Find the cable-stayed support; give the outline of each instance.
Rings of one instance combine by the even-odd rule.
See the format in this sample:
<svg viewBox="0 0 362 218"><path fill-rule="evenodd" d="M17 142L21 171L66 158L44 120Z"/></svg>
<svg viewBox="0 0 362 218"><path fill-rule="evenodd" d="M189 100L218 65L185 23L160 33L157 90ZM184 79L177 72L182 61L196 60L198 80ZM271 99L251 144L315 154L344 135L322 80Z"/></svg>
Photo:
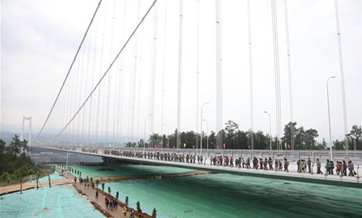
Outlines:
<svg viewBox="0 0 362 218"><path fill-rule="evenodd" d="M148 9L145 14L139 22L122 47L113 60L102 76L97 83L88 96L77 111L76 112L69 121L64 127L53 139L54 140L60 135L64 132L65 129L69 126L79 113L97 89L114 64L128 44L135 34L148 15L151 10L154 6L156 4L157 0L154 0L153 2Z"/></svg>
<svg viewBox="0 0 362 218"><path fill-rule="evenodd" d="M154 120L155 114L154 110L155 106L155 89L156 71L157 51L157 40L158 20L158 5L156 5L154 11L154 17L153 36L153 43L152 62L152 69L150 73L150 88L149 95L150 93L149 104L149 114L152 114L150 118L149 133L153 135L154 129Z"/></svg>
<svg viewBox="0 0 362 218"><path fill-rule="evenodd" d="M221 4L220 0L216 0L216 54L216 131L218 132L222 129L223 111L223 85L222 64L222 36L221 15ZM223 136L218 134L216 144L222 146L223 142Z"/></svg>
<svg viewBox="0 0 362 218"><path fill-rule="evenodd" d="M250 6L250 0L247 1L248 17L248 29L249 53L249 65L250 83L250 107L251 125L251 148L253 151L254 147L254 123L253 116L254 118L253 111L254 104L253 101L253 80L252 61L252 50L251 31L251 25Z"/></svg>
<svg viewBox="0 0 362 218"><path fill-rule="evenodd" d="M338 5L338 4L337 0L335 0L335 4L336 22L337 38L338 42L339 60L340 71L341 79L342 97L343 111L344 129L344 133L345 135L348 134L347 119L346 99L344 75L343 62L343 58L341 42L341 36L339 20ZM349 149L348 145L348 141L347 136L345 136L346 154L348 154L348 149Z"/></svg>
<svg viewBox="0 0 362 218"><path fill-rule="evenodd" d="M196 44L196 133L200 132L199 131L199 121L200 123L200 127L202 127L202 120L200 121L199 118L199 76L199 72L200 54L200 11L200 0L197 0L197 20ZM198 142L199 137L196 137L196 147L197 147L199 143ZM199 133L202 135L202 132Z"/></svg>
<svg viewBox="0 0 362 218"><path fill-rule="evenodd" d="M123 130L122 125L123 121L123 117L124 93L124 85L125 63L124 59L120 59L120 73L118 82L119 86L119 91L116 93L119 95L116 95L119 100L119 101L117 105L117 111L120 111L117 118L117 123L114 134L116 134L115 132L117 131L122 132ZM123 18L122 23L123 31L121 31L121 39L123 42L126 37L124 31L125 33L126 22L127 4L127 0L123 1ZM122 144L124 140L123 134L122 133L119 139L120 140Z"/></svg>
<svg viewBox="0 0 362 218"><path fill-rule="evenodd" d="M165 5L164 24L164 39L163 46L163 57L162 76L162 90L161 109L161 134L163 137L164 133L163 129L164 123L164 105L165 87L165 75L166 57L166 47L167 29L167 9L168 5L167 2L169 1L165 1ZM163 143L163 139L161 142L162 144L162 148L164 147Z"/></svg>
<svg viewBox="0 0 362 218"><path fill-rule="evenodd" d="M99 140L100 124L101 120L103 120L100 116L104 115L101 113L102 109L101 106L104 104L101 104L101 101L105 100L104 99L102 96L102 89L101 85L98 89L97 95L96 106L96 115L95 134L95 139L97 143ZM107 17L103 16L103 23L101 23L102 30L101 39L100 53L99 70L99 76L103 75L102 74L104 56L105 42L106 22L106 18ZM104 14L107 14L107 10L106 13Z"/></svg>
<svg viewBox="0 0 362 218"><path fill-rule="evenodd" d="M108 79L107 90L107 101L105 105L106 107L105 111L106 121L105 127L106 141L109 142L109 137L108 130L109 126L110 110L110 106L111 88L112 75L111 73ZM114 24L115 23L114 19L112 19L111 24L111 31L110 48L114 47L113 46ZM113 4L112 17L116 17L115 16L116 4L115 6L116 1L114 1ZM111 57L112 53L112 49L109 49L110 54L109 57Z"/></svg>
<svg viewBox="0 0 362 218"><path fill-rule="evenodd" d="M133 72L129 79L130 79L129 96L129 103L128 112L129 116L128 123L128 141L130 141L130 138L132 134L134 137L134 129L135 113L136 93L137 78L139 61L138 53L139 53L138 49L139 45L139 35L138 33L135 37L134 44L134 51L133 68ZM138 20L140 16L141 1L139 0L138 2L136 18Z"/></svg>
<svg viewBox="0 0 362 218"><path fill-rule="evenodd" d="M82 39L80 44L74 57L68 71L60 89L55 100L49 113L43 125L36 138L37 140L38 138L42 132L50 117L58 100L61 93L72 69L75 62L78 56L80 50L85 40L95 17L101 5L102 1L103 0L100 0L93 15L89 24Z"/></svg>
<svg viewBox="0 0 362 218"><path fill-rule="evenodd" d="M180 135L181 131L181 116L182 90L182 53L183 31L183 0L180 0L180 12L179 31L179 54L178 73L178 98L177 121L177 132L176 147L180 149L181 143Z"/></svg>
<svg viewBox="0 0 362 218"><path fill-rule="evenodd" d="M285 14L285 20L286 36L287 54L288 66L289 86L289 91L290 111L290 118L291 126L290 124L291 132L291 149L294 150L294 128L293 124L292 124L294 120L293 115L293 102L292 81L291 62L290 48L289 35L288 13L288 11L287 0L284 0Z"/></svg>
<svg viewBox="0 0 362 218"><path fill-rule="evenodd" d="M281 103L280 82L280 78L279 57L279 53L278 36L277 17L277 13L276 4L275 0L271 0L272 21L273 41L274 59L274 63L275 83L275 88L276 108L276 128L278 140L277 145L278 149L280 149L279 140L281 133L282 126L281 121Z"/></svg>

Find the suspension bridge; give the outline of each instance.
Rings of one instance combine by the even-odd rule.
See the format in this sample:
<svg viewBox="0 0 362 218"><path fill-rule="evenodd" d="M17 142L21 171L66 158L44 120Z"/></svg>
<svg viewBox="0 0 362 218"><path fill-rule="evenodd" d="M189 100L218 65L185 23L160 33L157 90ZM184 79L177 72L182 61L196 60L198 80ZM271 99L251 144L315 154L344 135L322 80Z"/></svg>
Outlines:
<svg viewBox="0 0 362 218"><path fill-rule="evenodd" d="M343 139L347 145L346 151L294 151L295 134L291 128L291 150L283 150L280 142L284 122L293 122L301 117L310 115L309 108L297 107L304 96L305 84L299 87L294 78L303 81L311 80L296 66L301 68L304 63L314 61L298 53L298 48L305 46L311 41L296 42L290 29L303 15L303 10L297 15L288 13L291 7L286 2L272 0L264 3L256 3L250 0L230 2L218 0L212 1L179 1L171 3L167 0L109 1L100 1L95 6L82 38L44 122L38 133L31 141L31 146L71 152L151 163L183 165L174 161L164 161L145 158L147 153L153 154L200 155L207 159L213 156L246 157L257 157L287 158L294 162L302 157L328 159L345 159L361 163L361 152L348 150L348 140ZM223 145L221 130L227 120L235 119L252 132L267 125L265 114L269 117L269 138L276 137L278 146L270 150L254 150L254 135L251 133L248 150L209 149L205 142L211 128L216 134L216 145ZM338 0L328 4L335 21L328 19L330 30L322 36L334 40L336 62L341 82L343 136L348 133L346 100L340 22ZM148 136L155 133L166 136L172 134L173 128L177 139L170 145L157 145L163 151L147 147ZM324 89L318 102L327 100L324 95L328 94L328 118L325 111L315 110L313 114L319 117L326 116L322 127L329 125L329 146L332 147L328 85L326 94ZM193 150L183 149L180 134L186 130L193 130L197 134ZM107 154L107 149L122 153L128 150L133 156ZM216 170L212 166L187 164L191 167ZM136 148L126 148L127 143L135 143ZM243 170L224 168L230 171L248 173ZM31 132L31 117L24 117L22 122L29 120ZM258 172L272 177L274 172ZM343 182L350 179L341 178L336 179ZM354 178L352 182L359 184L359 180ZM141 158L135 155L141 151ZM323 175L320 180L328 180ZM321 81L332 78L328 76Z"/></svg>

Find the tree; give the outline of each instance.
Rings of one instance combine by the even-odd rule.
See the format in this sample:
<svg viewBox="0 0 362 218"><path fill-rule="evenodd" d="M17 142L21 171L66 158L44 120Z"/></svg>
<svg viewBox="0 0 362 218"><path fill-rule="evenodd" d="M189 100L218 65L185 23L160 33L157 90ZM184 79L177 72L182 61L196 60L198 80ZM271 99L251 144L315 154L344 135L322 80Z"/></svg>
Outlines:
<svg viewBox="0 0 362 218"><path fill-rule="evenodd" d="M192 131L188 131L190 132L184 132L180 135L182 136L181 138L183 143L187 143L186 144L189 148L193 148L193 147L197 148L200 146L196 145L196 139L197 135Z"/></svg>
<svg viewBox="0 0 362 218"><path fill-rule="evenodd" d="M268 137L264 135L265 134L261 131L256 131L258 132L254 133L254 148L257 149L269 149L269 142L270 142Z"/></svg>
<svg viewBox="0 0 362 218"><path fill-rule="evenodd" d="M283 146L286 142L288 146L289 145L292 145L292 136L294 140L294 150L297 147L295 142L296 142L295 138L298 131L296 127L297 123L298 122L290 122L284 126L284 134L282 138L281 137Z"/></svg>
<svg viewBox="0 0 362 218"><path fill-rule="evenodd" d="M236 146L236 148L239 149L250 149L248 141L249 141L248 137L246 132L242 131L237 131L235 135L235 141L234 139Z"/></svg>
<svg viewBox="0 0 362 218"><path fill-rule="evenodd" d="M0 178L2 179L0 180L6 180L8 184L11 178L10 174L9 173L5 171L5 172L2 173Z"/></svg>
<svg viewBox="0 0 362 218"><path fill-rule="evenodd" d="M49 174L46 175L48 175L49 187L51 187L51 178Z"/></svg>
<svg viewBox="0 0 362 218"><path fill-rule="evenodd" d="M178 132L176 128L174 132L174 133L168 136L169 140L169 144L170 148L171 148L175 147L176 149L177 141L177 136Z"/></svg>
<svg viewBox="0 0 362 218"><path fill-rule="evenodd" d="M125 205L128 206L129 201L129 197L127 196L126 195L125 201Z"/></svg>
<svg viewBox="0 0 362 218"><path fill-rule="evenodd" d="M323 150L327 149L327 143L323 137L322 143L317 143L317 147L314 149L319 150Z"/></svg>
<svg viewBox="0 0 362 218"><path fill-rule="evenodd" d="M140 139L137 144L137 147L143 147L145 143L145 140L144 139Z"/></svg>
<svg viewBox="0 0 362 218"><path fill-rule="evenodd" d="M305 132L303 127L301 127L297 129L295 133L296 134L295 137L295 144L294 148L299 150L301 149L305 149Z"/></svg>
<svg viewBox="0 0 362 218"><path fill-rule="evenodd" d="M359 146L358 147L359 143L359 140L362 136L362 130L361 126L358 127L357 125L353 125L351 130L349 134L347 135L350 136L352 138L353 146L354 146L354 150L358 150ZM354 140L356 141L353 141Z"/></svg>
<svg viewBox="0 0 362 218"><path fill-rule="evenodd" d="M12 140L9 146L6 146L6 143L0 139L0 176L5 173L5 175L9 174L18 181L23 180L24 177L29 175L35 172L37 168L28 156L26 155L28 150L29 150L27 146L27 141L20 141L19 137L16 134L12 139ZM9 180L10 176L6 176L8 180Z"/></svg>
<svg viewBox="0 0 362 218"><path fill-rule="evenodd" d="M157 211L154 207L152 214L152 218L156 218L157 214Z"/></svg>
<svg viewBox="0 0 362 218"><path fill-rule="evenodd" d="M97 180L95 182L97 189L100 182L97 178Z"/></svg>
<svg viewBox="0 0 362 218"><path fill-rule="evenodd" d="M29 149L27 145L28 142L25 140L23 141L22 142L16 134L12 139L12 140L9 147L11 155L12 154L19 155L24 155L24 157L26 153Z"/></svg>
<svg viewBox="0 0 362 218"><path fill-rule="evenodd" d="M4 154L5 153L6 145L5 140L4 142L1 138L0 140L0 154Z"/></svg>
<svg viewBox="0 0 362 218"><path fill-rule="evenodd" d="M314 149L316 146L316 142L315 137L316 139L319 135L317 130L313 129L308 129L308 131L307 129L305 133L306 147L307 145L306 149Z"/></svg>
<svg viewBox="0 0 362 218"><path fill-rule="evenodd" d="M337 138L337 140L333 142L333 148L336 150L343 150L343 146L344 142L343 141L339 141Z"/></svg>
<svg viewBox="0 0 362 218"><path fill-rule="evenodd" d="M229 120L226 124L225 122L226 127L225 128L225 138L224 143L229 146L227 147L234 149L232 148L237 148L237 144L235 143L236 135L236 134L239 130L239 125L233 121Z"/></svg>
<svg viewBox="0 0 362 218"><path fill-rule="evenodd" d="M42 171L38 170L36 172L36 184L37 182L36 186L37 190L39 187L39 179L41 176L41 172Z"/></svg>
<svg viewBox="0 0 362 218"><path fill-rule="evenodd" d="M28 170L27 166L24 166L16 170L15 171L14 173L15 179L16 177L20 184L20 193L22 193L22 184L24 181L24 176L25 178L28 174L29 172L29 168Z"/></svg>
<svg viewBox="0 0 362 218"><path fill-rule="evenodd" d="M137 211L141 211L140 204L140 202L138 200L136 204L137 210Z"/></svg>
<svg viewBox="0 0 362 218"><path fill-rule="evenodd" d="M214 149L218 148L216 146L216 136L214 131L211 131L209 137L209 148L214 148ZM213 147L211 146L212 144L213 146Z"/></svg>
<svg viewBox="0 0 362 218"><path fill-rule="evenodd" d="M162 138L159 134L155 133L154 133L150 136L149 140L150 146L148 147L153 147L155 145L160 145L161 143Z"/></svg>
<svg viewBox="0 0 362 218"><path fill-rule="evenodd" d="M216 144L217 144L221 147L219 148L223 148L223 145L225 141L225 134L226 136L225 131L226 130L222 129L217 133L216 138Z"/></svg>
<svg viewBox="0 0 362 218"><path fill-rule="evenodd" d="M162 147L165 148L169 148L168 139L166 135L164 134L163 133L162 140Z"/></svg>

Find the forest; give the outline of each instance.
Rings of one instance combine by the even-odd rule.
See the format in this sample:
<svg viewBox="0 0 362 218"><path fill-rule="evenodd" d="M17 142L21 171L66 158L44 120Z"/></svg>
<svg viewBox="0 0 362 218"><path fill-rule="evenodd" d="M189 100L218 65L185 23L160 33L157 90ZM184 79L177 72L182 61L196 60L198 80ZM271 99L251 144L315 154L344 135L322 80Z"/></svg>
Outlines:
<svg viewBox="0 0 362 218"><path fill-rule="evenodd" d="M297 127L297 122L290 122L284 126L283 135L280 139L262 131L243 131L239 129L239 125L230 120L225 124L225 128L221 130L217 133L212 130L208 136L204 131L202 134L202 148L217 149L215 148L232 149L251 149L253 144L253 149L270 149L270 145L273 149L277 149L278 143L280 149L309 150L322 150L327 149L328 142L324 138L321 143L316 140L319 135L317 130L312 128L306 129L301 126ZM146 142L142 139L137 142L128 142L127 147L154 147L175 148L177 143L176 142L178 132L176 128L173 134L167 135L162 135L155 133L151 134ZM361 126L353 125L349 133L346 136L348 143L346 143L343 138L341 141L335 140L332 147L335 150L346 150L346 144L348 144L348 150L362 150L362 140L361 142L362 133ZM200 134L193 131L180 132L181 148L200 148L201 142ZM222 137L222 144L217 145L216 140L218 136Z"/></svg>

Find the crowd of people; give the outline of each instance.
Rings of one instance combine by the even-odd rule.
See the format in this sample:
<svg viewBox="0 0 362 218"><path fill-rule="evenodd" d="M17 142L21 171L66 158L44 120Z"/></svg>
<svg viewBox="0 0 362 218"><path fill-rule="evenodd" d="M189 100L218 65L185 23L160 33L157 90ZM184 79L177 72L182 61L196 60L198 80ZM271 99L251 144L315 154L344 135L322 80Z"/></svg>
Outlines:
<svg viewBox="0 0 362 218"><path fill-rule="evenodd" d="M169 161L196 164L209 164L212 166L235 167L240 168L262 170L272 170L289 172L289 167L290 163L288 159L279 156L273 160L272 157L260 157L246 158L241 157L235 158L233 156L219 155L208 157L203 157L202 155L179 153L157 152L126 150L113 150L109 149L107 150L103 150L103 154L119 156L142 158L164 161ZM346 160L334 162L327 159L325 165L325 175L334 175L334 170L336 175L347 176L347 169L349 171L348 176L353 176L357 174L354 169L354 165L350 159L347 164ZM307 160L301 159L297 160L297 173L313 173L313 166L314 164L309 157ZM316 158L317 174L323 174L322 168L322 164L319 159ZM98 153L98 149L90 149L89 152Z"/></svg>
<svg viewBox="0 0 362 218"><path fill-rule="evenodd" d="M107 197L105 197L105 204L108 209L112 211L113 210L118 208L118 204L116 199L115 198L111 199L110 199Z"/></svg>
<svg viewBox="0 0 362 218"><path fill-rule="evenodd" d="M355 171L353 162L350 160L348 163L344 160L340 161L336 161L336 164L334 164L334 162L328 159L326 161L325 168L326 172L324 173L327 175L334 175L334 170L336 174L336 175L343 176L347 176L347 169L348 171L348 176L353 176L357 175L356 171ZM321 170L321 164L318 158L317 160L317 174L323 174L323 172Z"/></svg>

